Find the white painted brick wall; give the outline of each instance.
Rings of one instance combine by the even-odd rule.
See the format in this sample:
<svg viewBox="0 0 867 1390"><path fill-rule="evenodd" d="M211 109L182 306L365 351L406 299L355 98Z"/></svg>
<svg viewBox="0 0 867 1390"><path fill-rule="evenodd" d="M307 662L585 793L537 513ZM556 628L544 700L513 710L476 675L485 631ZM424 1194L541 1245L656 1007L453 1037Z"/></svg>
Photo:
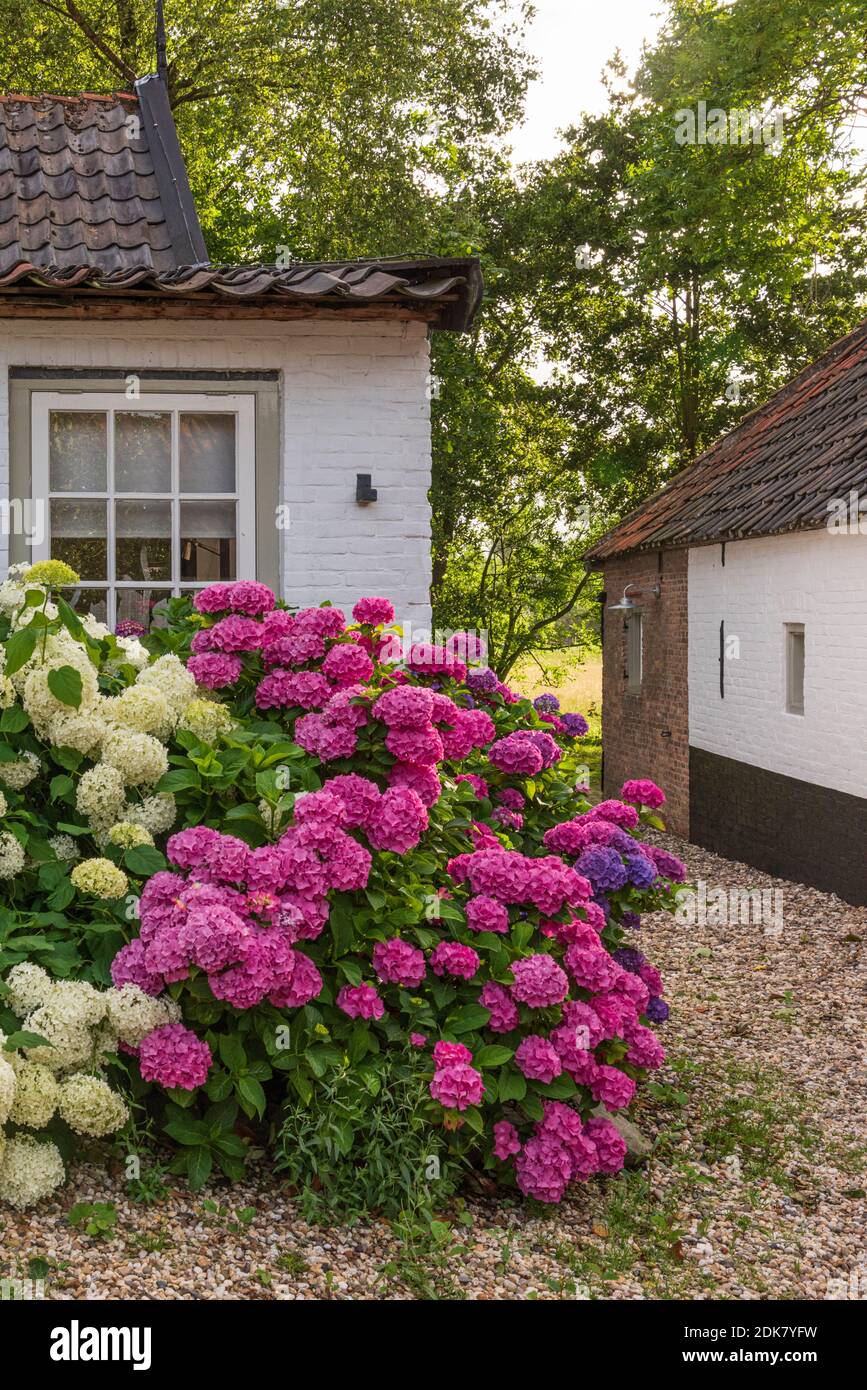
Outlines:
<svg viewBox="0 0 867 1390"><path fill-rule="evenodd" d="M689 555L688 592L689 624L689 711L690 745L807 782L864 797L867 791L867 535L831 534L825 530L727 544L724 568L719 545L693 548ZM805 715L785 713L785 623L805 624ZM725 699L719 695L719 621L725 620L725 634L740 639L740 657L725 662Z"/></svg>
<svg viewBox="0 0 867 1390"><path fill-rule="evenodd" d="M317 604L326 599L345 607L367 592L386 595L394 601L400 618L429 627L430 541L430 428L428 392L429 353L426 328L422 323L306 321L294 323L145 322L127 324L0 320L0 495L9 495L8 367L229 370L279 370L281 374L281 501L290 506L291 526L285 534L282 581L284 596L297 605ZM380 500L365 507L354 502L357 472L370 472ZM0 574L7 565L6 538L0 534Z"/></svg>

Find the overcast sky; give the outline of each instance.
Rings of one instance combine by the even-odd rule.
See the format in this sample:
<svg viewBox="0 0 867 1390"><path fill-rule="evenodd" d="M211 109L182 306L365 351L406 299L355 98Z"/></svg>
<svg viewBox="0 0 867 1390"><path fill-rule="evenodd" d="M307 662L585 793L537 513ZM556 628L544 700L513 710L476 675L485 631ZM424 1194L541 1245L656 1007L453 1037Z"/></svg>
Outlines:
<svg viewBox="0 0 867 1390"><path fill-rule="evenodd" d="M665 8L664 0L535 0L537 15L529 31L528 46L536 58L541 77L529 88L526 123L511 136L517 162L548 157L560 147L555 131L576 121L582 110L599 111L606 105L600 76L605 63L619 47L631 73L637 64L643 42L655 38Z"/></svg>

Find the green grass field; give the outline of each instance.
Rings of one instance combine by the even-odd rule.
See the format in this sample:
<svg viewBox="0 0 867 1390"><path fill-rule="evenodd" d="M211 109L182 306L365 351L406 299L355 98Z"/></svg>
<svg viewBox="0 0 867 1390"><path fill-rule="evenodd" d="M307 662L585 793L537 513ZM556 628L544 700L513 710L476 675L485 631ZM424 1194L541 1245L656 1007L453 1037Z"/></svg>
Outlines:
<svg viewBox="0 0 867 1390"><path fill-rule="evenodd" d="M545 668L550 674L547 679L537 662L531 659L519 663L510 674L508 682L514 689L532 697L548 691L556 695L563 711L583 713L591 727L582 744L590 771L590 783L593 788L600 789L601 749L602 662L601 654L585 656L581 661L569 649L556 653L546 653Z"/></svg>

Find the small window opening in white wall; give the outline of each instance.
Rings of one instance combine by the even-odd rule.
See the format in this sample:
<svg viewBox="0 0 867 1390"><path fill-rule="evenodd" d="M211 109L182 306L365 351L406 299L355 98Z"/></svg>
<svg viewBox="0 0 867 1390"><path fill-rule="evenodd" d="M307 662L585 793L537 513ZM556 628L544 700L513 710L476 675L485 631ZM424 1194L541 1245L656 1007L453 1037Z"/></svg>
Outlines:
<svg viewBox="0 0 867 1390"><path fill-rule="evenodd" d="M627 692L631 694L639 694L641 689L643 672L643 632L642 613L633 611L626 619L626 662Z"/></svg>
<svg viewBox="0 0 867 1390"><path fill-rule="evenodd" d="M805 640L805 629L803 624L792 623L785 625L786 643L786 711L791 714L804 715Z"/></svg>

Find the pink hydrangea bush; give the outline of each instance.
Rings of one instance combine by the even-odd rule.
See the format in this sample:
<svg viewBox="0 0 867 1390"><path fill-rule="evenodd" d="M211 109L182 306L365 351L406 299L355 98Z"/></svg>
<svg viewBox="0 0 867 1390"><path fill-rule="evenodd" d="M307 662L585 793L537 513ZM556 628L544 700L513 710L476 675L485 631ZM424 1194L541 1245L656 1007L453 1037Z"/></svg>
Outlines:
<svg viewBox="0 0 867 1390"><path fill-rule="evenodd" d="M683 865L639 836L664 794L645 779L624 784L623 798L591 806L574 785L585 721L551 707L552 696L525 701L480 664L473 639L403 649L386 598L361 598L350 618L331 606L288 613L259 585L218 585L173 604L170 640L189 652L188 667L209 693L229 706L235 727L208 747L189 732L180 737L166 782L189 821L166 845L167 863L141 894L139 931L112 963L115 984L134 983L151 995L166 990L182 1005L184 1024L143 1050L142 1075L175 1090L197 1076L204 1113L234 1097L252 1121L273 1122L287 1093L313 1106L322 1080L345 1066L375 1069L390 1049L404 1049L425 1080L425 1119L461 1154L534 1199L559 1202L572 1184L619 1169L626 1151L611 1117L629 1107L639 1085L665 1058L654 1029L668 1013L659 972L633 944L644 913L672 906ZM209 1053L190 1051L189 1031Z"/></svg>

